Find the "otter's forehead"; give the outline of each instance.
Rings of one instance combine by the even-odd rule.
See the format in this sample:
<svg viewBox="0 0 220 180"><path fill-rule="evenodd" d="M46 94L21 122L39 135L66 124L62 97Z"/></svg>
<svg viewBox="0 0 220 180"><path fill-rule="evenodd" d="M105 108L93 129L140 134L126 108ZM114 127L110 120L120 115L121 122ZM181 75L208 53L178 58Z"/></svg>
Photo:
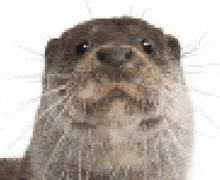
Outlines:
<svg viewBox="0 0 220 180"><path fill-rule="evenodd" d="M46 64L47 70L56 71L60 73L73 72L76 66L81 60L84 61L94 54L100 57L96 57L92 62L96 62L96 60L100 63L100 58L104 54L100 55L101 51L113 51L108 53L104 56L114 56L111 61L118 61L124 52L119 53L118 51L121 50L130 52L130 54L126 53L126 57L128 57L132 54L130 58L134 60L133 62L137 61L137 50L142 54L142 59L149 58L153 59L154 63L158 65L166 65L170 59L179 61L180 48L177 40L171 36L164 34L162 30L151 25L141 19L137 19L122 17L123 18L107 19L97 19L77 25L63 33L61 37L55 40L51 40L46 50Z"/></svg>
<svg viewBox="0 0 220 180"><path fill-rule="evenodd" d="M97 42L99 45L104 43L108 41L117 41L115 40L122 41L128 41L127 43L134 44L132 43L137 42L137 39L148 38L148 39L154 41L160 41L163 34L161 29L155 27L140 19L133 19L122 17L124 18L106 19L98 19L86 22L82 24L80 24L68 30L63 36L65 40L79 39L79 38L83 39L90 38L93 42Z"/></svg>

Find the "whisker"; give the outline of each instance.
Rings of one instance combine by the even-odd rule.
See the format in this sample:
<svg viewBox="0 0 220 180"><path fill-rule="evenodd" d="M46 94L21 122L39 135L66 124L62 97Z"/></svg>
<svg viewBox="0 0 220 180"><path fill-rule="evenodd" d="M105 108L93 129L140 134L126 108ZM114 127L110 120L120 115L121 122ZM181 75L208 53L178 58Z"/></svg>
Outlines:
<svg viewBox="0 0 220 180"><path fill-rule="evenodd" d="M47 112L53 113L56 109L55 107L60 104L63 103L61 102L67 98L68 97L64 96L60 98L56 101L56 102L52 104L46 109L40 113L36 119L37 121L36 122L38 122L38 120L39 120L46 115Z"/></svg>
<svg viewBox="0 0 220 180"><path fill-rule="evenodd" d="M199 111L205 119L207 119L211 125L212 124L216 129L220 129L220 127L215 123L214 122L211 118L211 117L207 115L204 111L205 110L200 109L197 105L196 107L197 111Z"/></svg>
<svg viewBox="0 0 220 180"><path fill-rule="evenodd" d="M58 122L59 119L62 119L63 121L62 116L65 111L66 109L67 111L67 107L65 104L64 107L53 120L54 120L53 123L52 127L54 124L56 126ZM52 128L48 131L53 131L53 128ZM60 124L64 124L65 126L64 121ZM45 126L49 123L47 122L46 122ZM61 127L62 129L62 126L58 126Z"/></svg>
<svg viewBox="0 0 220 180"><path fill-rule="evenodd" d="M185 74L217 74L215 75L220 74L220 72L198 72L192 71L194 72L186 71Z"/></svg>
<svg viewBox="0 0 220 180"><path fill-rule="evenodd" d="M33 103L37 103L40 98L39 94L38 96L36 96L32 98L29 99L29 100L21 102L17 109L16 110L12 110L12 113L10 114L15 114L19 113L19 112L24 110L24 109L28 108L29 105ZM8 111L5 112L8 113Z"/></svg>
<svg viewBox="0 0 220 180"><path fill-rule="evenodd" d="M61 135L53 149L53 151L49 159L47 165L46 163L44 177L46 178L45 176L48 171L48 168L49 170L51 163L52 165L57 158L58 161L58 157L55 156L58 155L61 150L62 152L63 145L65 140L67 140L67 138L65 138L69 136L66 135L67 131L63 130L63 131L62 135ZM54 120L54 124L57 124L57 122L61 117L62 119L62 115L64 111L65 111L67 107L65 105L64 108L58 115ZM53 128L50 130L53 131Z"/></svg>
<svg viewBox="0 0 220 180"><path fill-rule="evenodd" d="M144 17L147 11L149 11L149 9L143 11L141 16Z"/></svg>
<svg viewBox="0 0 220 180"><path fill-rule="evenodd" d="M185 152L184 148L183 147L176 137L176 135L175 135L173 130L170 128L169 127L170 124L173 124L165 119L167 118L164 118L163 123L165 126L167 130L167 131L173 139L172 140L175 144L175 145L180 152ZM180 153L179 154L180 156Z"/></svg>
<svg viewBox="0 0 220 180"><path fill-rule="evenodd" d="M26 75L15 76L12 78L35 78L33 79L37 78L41 78L41 75L39 74L24 74Z"/></svg>
<svg viewBox="0 0 220 180"><path fill-rule="evenodd" d="M133 8L132 10L132 5L130 5L129 10L129 15L132 16Z"/></svg>
<svg viewBox="0 0 220 180"><path fill-rule="evenodd" d="M45 97L50 96L54 93L59 92L61 90L66 90L68 85L62 85L57 88L50 90L49 90L42 94L42 97Z"/></svg>
<svg viewBox="0 0 220 180"><path fill-rule="evenodd" d="M181 53L181 58L187 58L187 54L188 55L192 56L194 52L195 52L199 49L201 49L201 48L206 46L210 44L207 43L206 45L202 46L201 45L202 41L205 37L206 36L207 36L208 31L206 31L206 32L202 34L202 36L198 39L196 39L192 42L188 44L190 45L188 45L190 49L191 50Z"/></svg>
<svg viewBox="0 0 220 180"><path fill-rule="evenodd" d="M39 52L32 49L32 48L21 45L16 44L14 43L13 45L25 51L26 52L31 53L29 54L34 54L44 58L44 54L42 54Z"/></svg>
<svg viewBox="0 0 220 180"><path fill-rule="evenodd" d="M181 54L180 57L181 59L185 59L194 57L200 55L195 53L189 52L185 52Z"/></svg>
<svg viewBox="0 0 220 180"><path fill-rule="evenodd" d="M220 64L220 63L204 63L206 64L202 64L198 65L199 64L193 65L186 65L186 67L190 67L197 68L211 66L219 66Z"/></svg>
<svg viewBox="0 0 220 180"><path fill-rule="evenodd" d="M216 124L215 124L211 118L206 114L205 114L203 110L200 109L199 111L202 113L203 117L204 117L208 120L210 120L208 121L218 129L220 129L220 127Z"/></svg>
<svg viewBox="0 0 220 180"><path fill-rule="evenodd" d="M14 76L10 78L6 77L5 79L5 77L1 78L1 80L6 81L17 81L19 79L26 79L27 82L29 80L30 83L32 78L33 83L40 83L41 81L41 75L39 74L25 74L27 75Z"/></svg>
<svg viewBox="0 0 220 180"><path fill-rule="evenodd" d="M85 0L86 4L86 8L87 8L89 15L90 13L91 19L92 19L94 15L93 14L90 6L89 5L89 1L87 0Z"/></svg>
<svg viewBox="0 0 220 180"><path fill-rule="evenodd" d="M220 96L217 95L217 94L210 92L195 88L196 87L189 86L191 87L187 87L188 90L194 90L192 91L197 92L205 96L210 98L210 96L213 96L213 98L220 98Z"/></svg>
<svg viewBox="0 0 220 180"><path fill-rule="evenodd" d="M168 122L166 118L163 119L163 123L164 125L166 130L160 133L168 133L172 140L170 138L166 137L165 139L163 135L160 135L159 141L162 142L162 147L164 151L166 148L166 152L162 152L165 156L167 159L167 161L165 160L168 166L170 166L174 169L175 169L177 162L175 162L175 160L178 161L185 158L182 152L185 152L185 150L181 144L178 140L178 139L174 132L170 127L169 124L173 124L169 122ZM167 168L165 167L160 167L158 170L158 174L160 174L160 176L163 176L163 173L166 173L164 168ZM157 158L160 158L160 152L161 154L160 147L157 147L153 150L157 152ZM175 149L173 152L173 147L169 147L170 146L168 145L173 146L173 144L176 149L177 151L175 154ZM172 158L172 153L175 156L173 157Z"/></svg>
<svg viewBox="0 0 220 180"><path fill-rule="evenodd" d="M72 73L64 74L55 74L51 73L50 75L48 72L47 76L52 77L60 77L66 79L67 79L71 78L73 74Z"/></svg>
<svg viewBox="0 0 220 180"><path fill-rule="evenodd" d="M197 136L202 137L203 137L207 138L207 136L208 135L198 129L196 129L196 132ZM214 136L215 139L216 137L217 141L218 143L220 140L220 138L218 136ZM211 137L212 138L214 137L210 136L208 138Z"/></svg>
<svg viewBox="0 0 220 180"><path fill-rule="evenodd" d="M32 130L32 125L28 125L25 129L26 130L23 130L21 134L9 145L7 149L4 153L3 155L6 155L8 151L12 149L13 147L14 145L15 147L15 144L22 140L22 139L27 133L31 128Z"/></svg>
<svg viewBox="0 0 220 180"><path fill-rule="evenodd" d="M38 57L24 58L26 57L22 58L25 60L23 61L34 61L39 62L43 65L45 61L45 58L43 57Z"/></svg>
<svg viewBox="0 0 220 180"><path fill-rule="evenodd" d="M47 160L47 164L45 166L45 170L43 174L43 176L46 180L46 175L48 171L48 168L49 170L51 164L54 164L55 158L58 158L54 156L58 155L58 153L62 150L63 146L61 145L63 145L65 140L67 139L63 133L59 139L58 139L57 143L54 148L52 153L48 161Z"/></svg>

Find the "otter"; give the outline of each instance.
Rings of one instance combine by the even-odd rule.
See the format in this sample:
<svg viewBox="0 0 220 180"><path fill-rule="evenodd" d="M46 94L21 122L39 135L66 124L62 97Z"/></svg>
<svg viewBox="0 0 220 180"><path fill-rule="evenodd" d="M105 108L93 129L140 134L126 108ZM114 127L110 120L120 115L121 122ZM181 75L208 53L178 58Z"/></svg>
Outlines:
<svg viewBox="0 0 220 180"><path fill-rule="evenodd" d="M119 17L121 18L99 19L91 20L69 29L58 38L49 41L45 51L45 69L43 81L43 91L40 106L37 115L33 135L23 163L23 174L28 174L27 178L40 179L159 179L163 180L172 179L185 179L189 168L193 142L193 119L192 108L182 70L180 58L180 44L174 36L164 34L162 29L157 28L143 20L129 17Z"/></svg>

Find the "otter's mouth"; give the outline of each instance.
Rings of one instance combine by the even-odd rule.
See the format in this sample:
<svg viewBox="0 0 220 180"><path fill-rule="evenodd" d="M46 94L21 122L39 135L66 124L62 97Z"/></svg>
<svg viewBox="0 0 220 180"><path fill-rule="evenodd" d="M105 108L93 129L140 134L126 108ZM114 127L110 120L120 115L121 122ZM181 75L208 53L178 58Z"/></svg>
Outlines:
<svg viewBox="0 0 220 180"><path fill-rule="evenodd" d="M130 98L139 100L142 99L143 95L144 88L140 83L139 85L134 83L122 82L118 83L110 82L97 83L91 82L89 83L88 83L86 87L79 91L79 93L78 97L81 99L86 99L90 102L96 102L104 98Z"/></svg>
<svg viewBox="0 0 220 180"><path fill-rule="evenodd" d="M128 97L128 96L126 92L122 90L117 88L116 86L114 89L110 90L108 94L107 93L107 97L116 98L124 98Z"/></svg>
<svg viewBox="0 0 220 180"><path fill-rule="evenodd" d="M85 104L85 109L82 109L83 112L85 112L85 121L81 122L73 122L72 125L73 128L82 129L95 129L100 126L108 126L111 128L110 124L114 121L120 122L123 117L127 117L131 118L132 116L136 116L141 114L144 116L151 112L155 110L156 106L155 101L151 102L151 101L142 99L138 100L136 97L132 97L126 89L120 88L117 86L111 86L111 89L105 89L106 91L103 96L101 96L96 100L92 99L84 99L83 101ZM143 119L139 125L141 129L149 129L154 126L145 119ZM155 120L152 120L155 122L152 124L157 124ZM108 116L102 116L106 114ZM120 128L122 127L117 127Z"/></svg>

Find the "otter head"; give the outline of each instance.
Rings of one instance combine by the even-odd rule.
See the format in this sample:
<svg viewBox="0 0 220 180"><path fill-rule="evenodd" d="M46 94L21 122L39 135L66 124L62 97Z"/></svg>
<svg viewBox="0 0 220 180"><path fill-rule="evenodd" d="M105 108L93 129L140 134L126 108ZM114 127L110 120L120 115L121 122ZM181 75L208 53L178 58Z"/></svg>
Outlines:
<svg viewBox="0 0 220 180"><path fill-rule="evenodd" d="M86 22L68 30L57 39L53 39L48 43L45 54L46 58L45 74L41 104L37 117L33 138L30 148L32 165L35 177L41 178L64 177L76 178L87 177L94 177L115 176L123 178L135 177L140 178L173 179L183 177L190 148L191 126L191 117L188 100L181 72L180 61L180 47L176 38L163 34L162 30L154 27L141 19L124 18L100 19Z"/></svg>

